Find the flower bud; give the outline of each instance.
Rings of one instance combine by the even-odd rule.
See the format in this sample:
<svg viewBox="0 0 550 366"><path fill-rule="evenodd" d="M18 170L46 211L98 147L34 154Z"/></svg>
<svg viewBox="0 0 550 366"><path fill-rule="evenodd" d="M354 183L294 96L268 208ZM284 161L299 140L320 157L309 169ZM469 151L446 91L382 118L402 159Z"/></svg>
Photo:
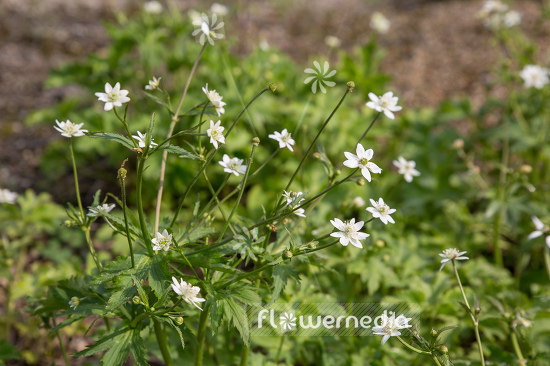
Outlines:
<svg viewBox="0 0 550 366"><path fill-rule="evenodd" d="M315 249L317 247L316 242L311 242L308 244L308 248L311 249Z"/></svg>
<svg viewBox="0 0 550 366"><path fill-rule="evenodd" d="M126 179L127 174L127 170L124 168L120 168L118 171L117 178L120 179Z"/></svg>
<svg viewBox="0 0 550 366"><path fill-rule="evenodd" d="M532 171L532 167L530 165L524 164L520 167L520 171L525 174L530 174Z"/></svg>
<svg viewBox="0 0 550 366"><path fill-rule="evenodd" d="M375 242L375 245L379 248L383 248L385 246L385 242L383 240L379 239Z"/></svg>
<svg viewBox="0 0 550 366"><path fill-rule="evenodd" d="M291 223L292 221L292 219L288 218L284 218L282 221L283 225L287 225Z"/></svg>
<svg viewBox="0 0 550 366"><path fill-rule="evenodd" d="M480 313L481 312L481 308L479 306L475 308L475 311L476 315Z"/></svg>
<svg viewBox="0 0 550 366"><path fill-rule="evenodd" d="M321 157L321 154L318 152L316 152L313 154L313 158L318 159L322 158Z"/></svg>
<svg viewBox="0 0 550 366"><path fill-rule="evenodd" d="M386 254L384 255L383 256L383 261L388 262L390 260L390 256Z"/></svg>
<svg viewBox="0 0 550 366"><path fill-rule="evenodd" d="M135 305L139 305L141 302L140 298L138 296L134 296L132 300L132 301Z"/></svg>
<svg viewBox="0 0 550 366"><path fill-rule="evenodd" d="M277 88L277 84L273 83L270 83L268 87L269 87L269 89L273 92L275 92Z"/></svg>
<svg viewBox="0 0 550 366"><path fill-rule="evenodd" d="M69 228L72 226L72 221L70 220L66 220L64 223L65 226Z"/></svg>
<svg viewBox="0 0 550 366"><path fill-rule="evenodd" d="M347 86L350 92L352 92L355 86L354 82L352 81L351 81L347 83Z"/></svg>
<svg viewBox="0 0 550 366"><path fill-rule="evenodd" d="M259 146L260 142L260 141L259 137L255 137L254 136L253 141L254 146Z"/></svg>
<svg viewBox="0 0 550 366"><path fill-rule="evenodd" d="M441 345L440 350L443 354L447 354L448 352L448 348L446 346L442 346Z"/></svg>
<svg viewBox="0 0 550 366"><path fill-rule="evenodd" d="M431 332L431 336L435 338L436 337L438 336L438 332L434 329L432 329Z"/></svg>
<svg viewBox="0 0 550 366"><path fill-rule="evenodd" d="M69 306L73 309L77 309L76 308L80 303L80 299L77 297L75 296L71 298L69 302Z"/></svg>
<svg viewBox="0 0 550 366"><path fill-rule="evenodd" d="M289 259L291 259L293 257L293 253L290 251L285 251L283 254L284 258Z"/></svg>
<svg viewBox="0 0 550 366"><path fill-rule="evenodd" d="M464 141L461 139L457 139L453 142L452 147L452 148L458 150L458 149L462 149L464 146Z"/></svg>
<svg viewBox="0 0 550 366"><path fill-rule="evenodd" d="M267 223L266 228L269 230L273 232L276 232L276 226L272 224L268 224Z"/></svg>
<svg viewBox="0 0 550 366"><path fill-rule="evenodd" d="M184 321L183 317L176 317L174 320L174 322L178 325L184 324L183 323L183 319Z"/></svg>
<svg viewBox="0 0 550 366"><path fill-rule="evenodd" d="M155 312L157 310L153 307L151 307L150 310L151 312Z"/></svg>
<svg viewBox="0 0 550 366"><path fill-rule="evenodd" d="M325 39L325 43L328 47L332 48L336 48L340 47L341 43L341 41L338 37L332 36L327 36Z"/></svg>
<svg viewBox="0 0 550 366"><path fill-rule="evenodd" d="M365 180L362 178L361 178L357 180L357 185L362 186L366 185L365 184Z"/></svg>

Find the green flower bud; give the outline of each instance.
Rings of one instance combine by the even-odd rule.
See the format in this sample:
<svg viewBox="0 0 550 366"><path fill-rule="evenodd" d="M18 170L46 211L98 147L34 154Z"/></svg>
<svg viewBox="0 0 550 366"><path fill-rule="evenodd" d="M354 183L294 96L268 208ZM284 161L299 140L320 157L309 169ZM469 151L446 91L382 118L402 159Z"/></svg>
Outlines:
<svg viewBox="0 0 550 366"><path fill-rule="evenodd" d="M447 354L448 352L448 348L446 346L442 346L441 345L440 350L443 354Z"/></svg>
<svg viewBox="0 0 550 366"><path fill-rule="evenodd" d="M315 242L311 242L308 244L308 248L311 249L315 249L317 247Z"/></svg>
<svg viewBox="0 0 550 366"><path fill-rule="evenodd" d="M273 83L270 83L268 87L269 87L269 89L273 92L275 92L277 88L277 84Z"/></svg>
<svg viewBox="0 0 550 366"><path fill-rule="evenodd" d="M253 141L254 146L258 146L260 144L260 140L259 137L255 137L254 136Z"/></svg>
<svg viewBox="0 0 550 366"><path fill-rule="evenodd" d="M366 185L365 184L365 180L362 178L361 178L357 180L357 185L362 186Z"/></svg>
<svg viewBox="0 0 550 366"><path fill-rule="evenodd" d="M157 310L153 307L151 307L150 310L151 312L155 312Z"/></svg>
<svg viewBox="0 0 550 366"><path fill-rule="evenodd" d="M124 168L120 168L118 171L118 173L117 178L120 179L126 179L127 174L127 170Z"/></svg>
<svg viewBox="0 0 550 366"><path fill-rule="evenodd" d="M174 322L178 325L184 324L183 323L184 319L182 318L184 317L176 317L174 320Z"/></svg>
<svg viewBox="0 0 550 366"><path fill-rule="evenodd" d="M72 226L72 221L70 220L66 220L64 223L65 226L69 228Z"/></svg>
<svg viewBox="0 0 550 366"><path fill-rule="evenodd" d="M347 86L350 92L352 92L355 86L354 82L353 81L349 81L347 84Z"/></svg>
<svg viewBox="0 0 550 366"><path fill-rule="evenodd" d="M434 329L432 329L431 332L431 336L435 338L436 337L438 336L438 332Z"/></svg>
<svg viewBox="0 0 550 366"><path fill-rule="evenodd" d="M385 242L383 240L379 239L375 242L375 245L380 248L383 248L385 246Z"/></svg>
<svg viewBox="0 0 550 366"><path fill-rule="evenodd" d="M135 305L139 305L141 303L141 299L137 296L134 296L132 300Z"/></svg>
<svg viewBox="0 0 550 366"><path fill-rule="evenodd" d="M290 251L285 251L283 255L285 258L290 259L293 257L293 253Z"/></svg>

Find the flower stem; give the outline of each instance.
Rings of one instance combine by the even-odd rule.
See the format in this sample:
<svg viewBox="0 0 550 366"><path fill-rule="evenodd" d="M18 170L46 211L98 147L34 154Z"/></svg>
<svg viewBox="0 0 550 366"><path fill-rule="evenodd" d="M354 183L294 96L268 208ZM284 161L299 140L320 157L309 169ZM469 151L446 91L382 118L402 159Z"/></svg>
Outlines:
<svg viewBox="0 0 550 366"><path fill-rule="evenodd" d="M166 366L173 366L173 364L168 348L165 329L161 325L155 318L153 321L156 338Z"/></svg>
<svg viewBox="0 0 550 366"><path fill-rule="evenodd" d="M135 264L133 248L131 237L129 232L129 228L127 215L126 208L126 199L125 182L125 178L121 177L120 178L121 190L122 198L124 221L125 225L125 229L131 256L131 260L132 268L134 268Z"/></svg>
<svg viewBox="0 0 550 366"><path fill-rule="evenodd" d="M249 348L250 347L244 344L243 345L241 351L241 355L240 366L247 366L248 362Z"/></svg>
<svg viewBox="0 0 550 366"><path fill-rule="evenodd" d="M457 270L456 264L453 258L452 262L455 275L465 303L469 311L469 314L472 320L474 327L479 352L482 366L485 366L485 362L483 354L483 350L479 332L478 320L476 318L473 313L466 296Z"/></svg>
<svg viewBox="0 0 550 366"><path fill-rule="evenodd" d="M121 118L117 111L116 112L116 108L113 108L113 110L117 118L120 120L124 127L129 138L133 143L134 147L137 148L138 146L136 142L132 136L131 131L130 133L129 127L126 121L126 114L128 106L128 103L126 106L124 118Z"/></svg>
<svg viewBox="0 0 550 366"><path fill-rule="evenodd" d="M253 161L253 156L256 145L253 144L251 149L250 156L249 156L247 169L243 179L241 183L241 188L238 197L232 210L229 215L223 228L217 240L220 241L225 233L232 217L240 203L242 196L244 192Z"/></svg>
<svg viewBox="0 0 550 366"><path fill-rule="evenodd" d="M93 245L90 233L90 228L86 226L83 230L85 234L86 241L89 248L89 250L93 258L95 263L98 270L99 271L101 271L102 267L100 262L99 262L97 254L93 246Z"/></svg>
<svg viewBox="0 0 550 366"><path fill-rule="evenodd" d="M145 162L145 158L139 158L138 162L136 187L137 193L137 199L138 213L140 225L142 233L142 237L145 245L147 249L148 255L152 257L154 254L153 249L152 251L151 241L148 230L145 220L144 216L142 200L142 187L143 171Z"/></svg>
<svg viewBox="0 0 550 366"><path fill-rule="evenodd" d="M287 191L291 185L297 174L300 169L308 156L315 143L324 129L328 124L336 112L339 108L350 91L349 88L346 88L346 91L337 105L324 123L311 143L306 152L302 158L298 166L291 177L284 190ZM276 207L278 207L282 201L282 197Z"/></svg>
<svg viewBox="0 0 550 366"><path fill-rule="evenodd" d="M206 333L206 325L209 313L209 309L205 308L201 313L199 320L198 332L197 335L197 343L195 353L195 366L202 366L203 356L203 352L204 344Z"/></svg>
<svg viewBox="0 0 550 366"><path fill-rule="evenodd" d="M206 42L201 49L195 61L191 70L184 89L183 93L176 110L172 117L171 123L169 127L169 131L167 137L168 140L171 137L176 124L179 120L179 113L188 90L191 81L203 52L206 47ZM154 232L156 233L158 229L160 217L160 209L163 192L163 188L166 168L166 164L168 152L164 150L162 155L161 168L157 198L155 212L155 217Z"/></svg>
<svg viewBox="0 0 550 366"><path fill-rule="evenodd" d="M423 351L416 348L404 341L400 336L396 336L397 339L405 346L409 349L416 353L420 354L429 355L433 355L429 352Z"/></svg>
<svg viewBox="0 0 550 366"><path fill-rule="evenodd" d="M511 335L512 344L517 357L518 357L518 363L525 365L525 360L520 347L519 344L516 333L514 330Z"/></svg>
<svg viewBox="0 0 550 366"><path fill-rule="evenodd" d="M64 357L65 363L68 366L70 366L70 364L62 339L60 335L60 331L58 329L56 332L56 335L58 339L62 353ZM55 319L55 314L53 314L52 319L54 327L58 326L57 325Z"/></svg>
<svg viewBox="0 0 550 366"><path fill-rule="evenodd" d="M81 216L81 220L82 220L81 224L85 223L86 219L81 201L79 189L79 187L77 171L75 159L73 145L73 139L69 137L70 143L70 150L73 168L74 177L77 200Z"/></svg>
<svg viewBox="0 0 550 366"><path fill-rule="evenodd" d="M183 207L184 202L187 196L191 189L208 165L212 160L217 150L216 148L209 156L207 160L203 166L188 186L184 192L174 216L170 225L170 227L173 227L178 217L180 212ZM245 112L252 104L257 98L270 89L269 86L260 91L259 93L254 96L237 117L229 128L227 132L224 136L226 138Z"/></svg>
<svg viewBox="0 0 550 366"><path fill-rule="evenodd" d="M373 126L376 121L380 115L381 113L380 111L375 117L369 126L363 134L359 139L357 143L358 144L363 140Z"/></svg>

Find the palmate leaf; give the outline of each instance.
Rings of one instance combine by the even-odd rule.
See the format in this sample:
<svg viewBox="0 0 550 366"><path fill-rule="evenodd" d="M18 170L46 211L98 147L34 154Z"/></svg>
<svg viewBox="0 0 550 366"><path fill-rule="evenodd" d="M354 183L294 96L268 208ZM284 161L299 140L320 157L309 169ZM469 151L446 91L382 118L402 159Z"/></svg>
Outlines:
<svg viewBox="0 0 550 366"><path fill-rule="evenodd" d="M131 140L119 134L106 132L91 132L86 134L86 136L93 138L100 138L102 139L116 142L131 150L134 150L134 145Z"/></svg>

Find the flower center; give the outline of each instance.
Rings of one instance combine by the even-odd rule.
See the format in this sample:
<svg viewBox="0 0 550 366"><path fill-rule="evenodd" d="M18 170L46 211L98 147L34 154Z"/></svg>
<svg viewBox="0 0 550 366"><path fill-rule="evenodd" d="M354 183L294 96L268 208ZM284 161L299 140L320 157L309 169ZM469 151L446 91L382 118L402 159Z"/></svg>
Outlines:
<svg viewBox="0 0 550 366"><path fill-rule="evenodd" d="M359 163L364 166L368 164L369 160L365 158L363 158L359 160Z"/></svg>

